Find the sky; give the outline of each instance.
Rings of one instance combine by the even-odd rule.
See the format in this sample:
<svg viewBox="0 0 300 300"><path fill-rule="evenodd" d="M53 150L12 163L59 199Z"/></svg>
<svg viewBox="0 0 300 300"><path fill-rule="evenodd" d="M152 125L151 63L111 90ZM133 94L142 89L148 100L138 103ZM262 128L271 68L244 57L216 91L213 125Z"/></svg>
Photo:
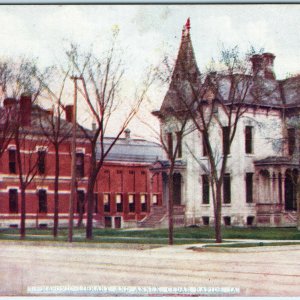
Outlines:
<svg viewBox="0 0 300 300"><path fill-rule="evenodd" d="M231 48L237 45L242 53L252 45L257 49L263 48L267 52L275 54L274 70L278 79L282 79L291 74L300 73L300 5L295 4L241 5L158 5L19 5L0 5L0 57L17 57L21 55L37 58L40 66L44 67L55 64L63 64L65 60L65 51L71 42L78 44L83 49L94 48L97 54L109 44L114 29L119 28L118 46L123 49L122 53L125 71L124 77L128 86L123 92L125 100L133 97L130 93L135 87L139 87L149 66L157 66L166 53L174 62L179 48L182 28L189 16L191 20L191 36L199 69L203 71L213 58L217 59L222 48ZM149 99L143 106L140 113L140 118L146 119L157 128L158 124L157 120L151 116L151 111L159 109L166 92L167 86L159 86L155 85L149 93ZM130 126L133 136L150 138L151 133L137 118ZM114 130L113 125L109 130L113 134Z"/></svg>

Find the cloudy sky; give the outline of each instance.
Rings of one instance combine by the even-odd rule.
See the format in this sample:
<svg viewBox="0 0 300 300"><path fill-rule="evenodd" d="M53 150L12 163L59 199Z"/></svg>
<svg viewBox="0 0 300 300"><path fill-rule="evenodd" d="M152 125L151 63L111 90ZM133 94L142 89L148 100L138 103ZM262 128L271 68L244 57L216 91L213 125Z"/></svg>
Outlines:
<svg viewBox="0 0 300 300"><path fill-rule="evenodd" d="M148 65L158 65L165 53L175 59L179 48L182 27L189 16L191 20L191 34L196 57L201 72L213 57L217 58L222 47L231 47L238 45L241 51L245 51L252 45L257 49L263 48L267 52L276 54L275 65L276 78L284 78L289 74L300 73L300 17L300 5L255 5L102 5L71 5L49 6L45 5L17 6L0 6L0 57L24 55L31 57L37 57L41 66L64 63L64 52L70 42L74 42L87 49L92 45L97 51L106 46L114 28L119 27L119 44L124 50L124 57L127 80L138 84ZM151 91L151 103L142 113L146 114L148 109L158 109L163 99L166 87L156 88ZM136 126L139 122L135 120L133 132L136 136L145 134L145 127Z"/></svg>

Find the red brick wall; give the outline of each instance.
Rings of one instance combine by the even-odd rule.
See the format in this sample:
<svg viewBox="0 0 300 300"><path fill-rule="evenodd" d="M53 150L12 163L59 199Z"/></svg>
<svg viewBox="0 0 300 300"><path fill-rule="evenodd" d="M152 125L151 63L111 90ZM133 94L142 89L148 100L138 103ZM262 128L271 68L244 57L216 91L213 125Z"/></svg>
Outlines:
<svg viewBox="0 0 300 300"><path fill-rule="evenodd" d="M111 162L104 165L99 174L95 189L98 194L98 215L94 217L98 219L103 215L112 216L122 216L124 220L142 220L150 210L151 193L158 193L161 200L162 183L161 176L157 175L153 176L149 170L149 165L145 164L129 163L113 163ZM26 205L27 219L35 219L38 211L38 189L43 188L47 189L47 202L48 214L37 214L41 217L53 218L52 215L54 211L54 186L55 164L55 154L52 144L46 144L40 140L37 144L36 140L25 143L27 152L35 151L36 146L47 146L46 165L46 170L44 176L37 175L30 185L27 187L26 196ZM62 214L68 214L69 206L70 177L71 164L70 142L64 142L60 148L60 164L59 201L59 212ZM8 166L8 151L5 151L0 161L0 174L3 178L0 182L0 215L6 219L12 219L13 215L9 213L9 201L8 188L19 188L18 174L10 174ZM79 141L76 148L85 148L85 156L84 165L85 177L78 182L78 189L82 189L86 191L87 185L87 178L90 152L89 145ZM103 212L103 193L108 191L111 195L111 210L108 214ZM115 193L121 193L123 198L123 212L116 212ZM135 193L135 212L133 213L128 211L128 193ZM147 212L141 212L140 196L144 192L147 196ZM20 192L18 195L19 208L20 213L21 202ZM38 157L35 152L32 157L34 161ZM27 162L26 158L31 154L27 153L24 157ZM28 163L26 163L25 172L28 167ZM75 202L75 213L77 206ZM15 219L18 220L18 215Z"/></svg>

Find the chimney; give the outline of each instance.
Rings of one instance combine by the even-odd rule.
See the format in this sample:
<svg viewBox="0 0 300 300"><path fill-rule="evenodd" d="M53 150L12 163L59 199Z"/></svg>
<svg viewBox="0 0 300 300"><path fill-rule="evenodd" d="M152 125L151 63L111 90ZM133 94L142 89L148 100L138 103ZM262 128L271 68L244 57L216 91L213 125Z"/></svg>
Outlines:
<svg viewBox="0 0 300 300"><path fill-rule="evenodd" d="M130 132L131 132L129 128L127 128L126 130L125 128L124 134L125 132L125 137L126 139L130 139Z"/></svg>
<svg viewBox="0 0 300 300"><path fill-rule="evenodd" d="M31 94L23 93L20 98L20 111L21 125L24 126L30 126L31 124L31 110L32 106L31 99Z"/></svg>
<svg viewBox="0 0 300 300"><path fill-rule="evenodd" d="M48 109L44 111L48 114L46 115L53 116L53 113L54 115L53 109Z"/></svg>
<svg viewBox="0 0 300 300"><path fill-rule="evenodd" d="M66 121L68 122L72 122L73 120L73 105L66 105L65 108L65 113Z"/></svg>
<svg viewBox="0 0 300 300"><path fill-rule="evenodd" d="M264 65L264 72L265 78L270 79L276 80L274 79L276 79L273 68L274 64L275 55L271 53L264 53L262 54Z"/></svg>
<svg viewBox="0 0 300 300"><path fill-rule="evenodd" d="M9 109L15 106L17 102L18 101L14 98L5 98L3 104L5 108Z"/></svg>
<svg viewBox="0 0 300 300"><path fill-rule="evenodd" d="M252 70L254 74L254 76L264 76L264 61L263 56L259 54L256 54L252 56L250 60L251 60L252 64Z"/></svg>
<svg viewBox="0 0 300 300"><path fill-rule="evenodd" d="M256 54L251 57L252 67L253 72L255 76L259 76L263 77L267 79L271 79L276 80L275 75L273 69L273 65L275 57L276 56L271 53L265 53L261 54Z"/></svg>

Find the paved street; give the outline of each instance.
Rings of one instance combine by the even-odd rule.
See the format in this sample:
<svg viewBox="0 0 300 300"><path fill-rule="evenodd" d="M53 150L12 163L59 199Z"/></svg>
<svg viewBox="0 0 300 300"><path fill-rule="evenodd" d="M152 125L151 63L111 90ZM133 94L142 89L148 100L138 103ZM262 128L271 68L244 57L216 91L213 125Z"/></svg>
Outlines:
<svg viewBox="0 0 300 300"><path fill-rule="evenodd" d="M74 247L18 245L1 242L0 247L0 295L29 295L26 288L36 286L88 286L149 287L174 287L174 289L169 289L170 293L184 293L184 288L191 287L233 287L240 288L240 296L300 296L300 246L264 247L247 250L240 249L237 253L231 252L227 253L204 251L199 252L190 250L185 246L164 247L144 250L92 248ZM149 294L155 294L154 290Z"/></svg>

